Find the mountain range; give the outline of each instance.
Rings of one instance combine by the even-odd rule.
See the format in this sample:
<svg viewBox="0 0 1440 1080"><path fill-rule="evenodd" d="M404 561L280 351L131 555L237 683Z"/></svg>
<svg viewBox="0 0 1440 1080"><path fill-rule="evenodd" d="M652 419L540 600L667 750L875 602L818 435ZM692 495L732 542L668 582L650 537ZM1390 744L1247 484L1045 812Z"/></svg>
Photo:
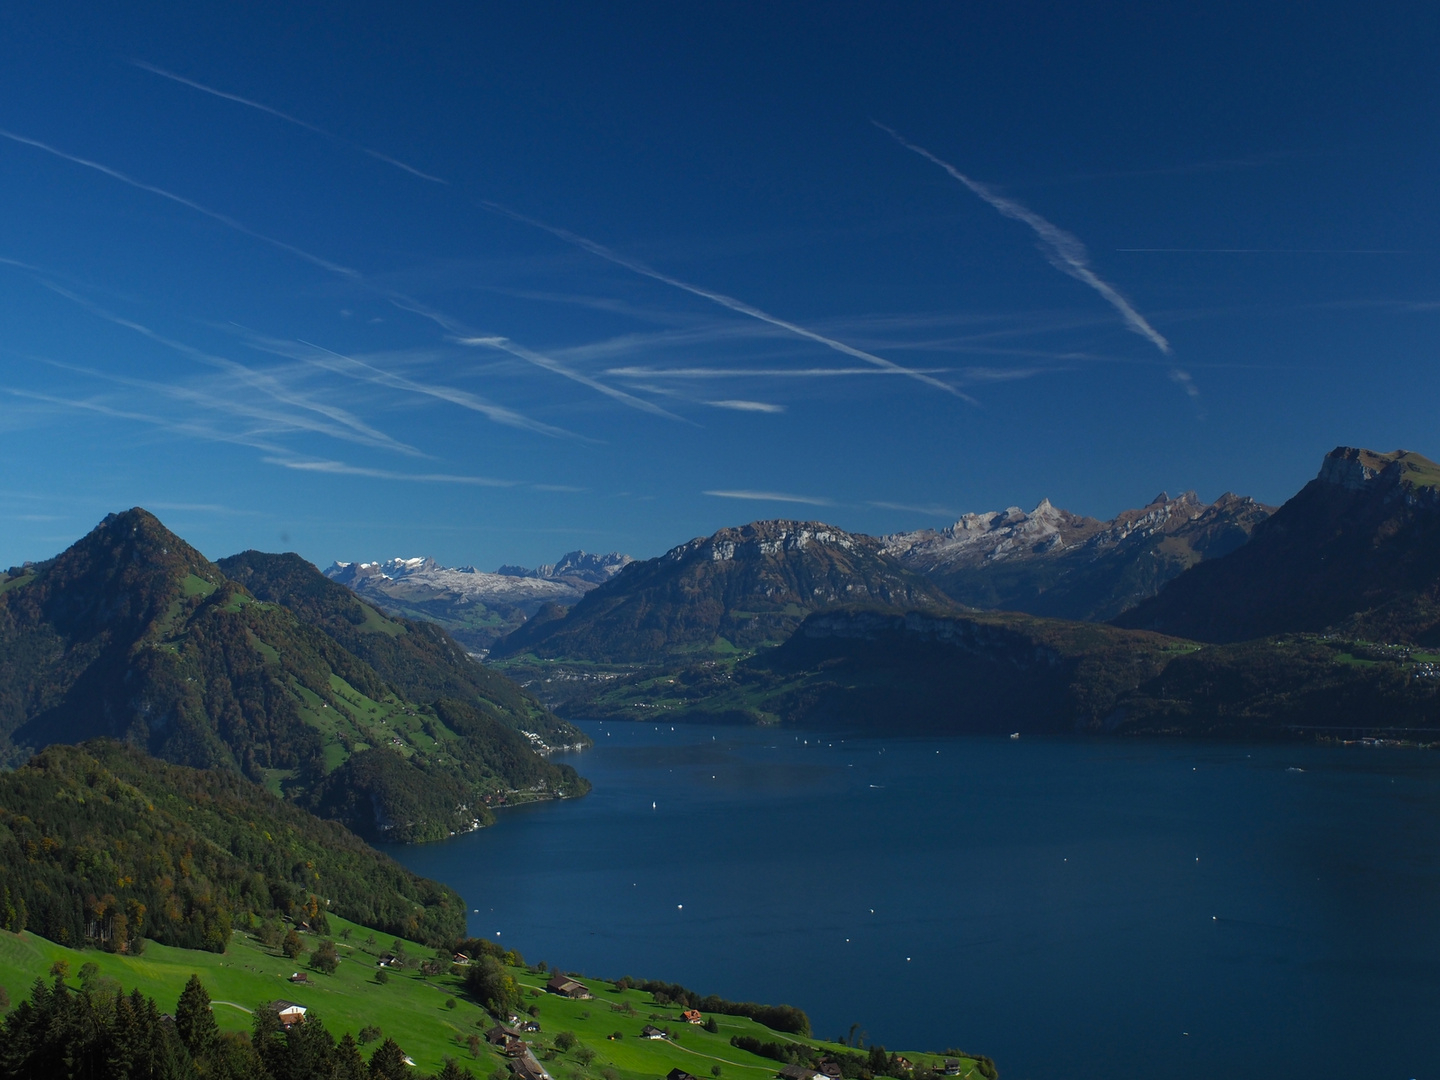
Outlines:
<svg viewBox="0 0 1440 1080"><path fill-rule="evenodd" d="M611 579L633 559L620 553L596 554L578 550L566 554L560 561L531 569L507 564L490 574L469 566L450 569L427 557L399 558L374 562L334 562L325 572L327 577L350 588L386 613L439 624L470 651L482 654L498 639L516 628L548 604L571 606L589 591Z"/></svg>
<svg viewBox="0 0 1440 1080"><path fill-rule="evenodd" d="M1250 498L1227 493L1209 505L1189 491L1173 499L1163 492L1143 508L1125 511L1108 521L1072 514L1044 500L1029 514L1014 506L1002 512L968 514L946 529L893 534L882 539L884 553L935 582L949 597L966 606L1103 622L1157 593L1166 583L1202 561L1217 558L1239 548L1274 510Z"/></svg>
<svg viewBox="0 0 1440 1080"><path fill-rule="evenodd" d="M499 642L491 650L496 658L524 652L543 658L575 658L604 662L653 662L674 657L702 658L784 641L810 612L849 603L873 603L893 607L951 606L950 600L932 583L883 552L881 540L813 522L779 520L731 528L681 544L656 559L630 563L605 584L588 593L567 613L552 606Z"/></svg>
<svg viewBox="0 0 1440 1080"><path fill-rule="evenodd" d="M1207 506L1188 493L1102 523L1052 508L966 517L948 530L870 539L817 523L762 522L683 545L660 559L635 564L566 613L544 613L497 645L502 665L541 684L566 716L854 723L891 730L996 730L1010 723L1045 730L1143 731L1242 736L1385 730L1419 738L1440 734L1440 625L1440 468L1412 451L1381 454L1342 446L1326 456L1316 479L1278 510L1229 494ZM846 559L829 561L825 588L811 589L811 549L775 541L795 530L831 537ZM1107 623L1031 615L1024 607L1105 613L1137 599ZM598 679L564 669L566 662L632 664ZM976 593L1022 610L986 613L959 601Z"/></svg>
<svg viewBox="0 0 1440 1080"><path fill-rule="evenodd" d="M1342 446L1327 456L1318 475L1271 517L1256 526L1252 540L1226 557L1182 575L1159 594L1116 619L1118 625L1147 628L1209 642L1229 642L1288 632L1332 632L1384 641L1429 645L1440 644L1440 466L1417 454L1403 450L1385 454Z"/></svg>
<svg viewBox="0 0 1440 1080"><path fill-rule="evenodd" d="M502 675L480 666L438 626L385 616L296 556L248 552L214 564L140 508L111 516L51 561L11 569L0 582L0 757L14 765L50 743L73 743L100 736L132 743L167 761L196 767L231 769L367 836L398 840L436 839L487 822L496 803L582 793L587 787L570 767L553 764L539 751L587 739Z"/></svg>

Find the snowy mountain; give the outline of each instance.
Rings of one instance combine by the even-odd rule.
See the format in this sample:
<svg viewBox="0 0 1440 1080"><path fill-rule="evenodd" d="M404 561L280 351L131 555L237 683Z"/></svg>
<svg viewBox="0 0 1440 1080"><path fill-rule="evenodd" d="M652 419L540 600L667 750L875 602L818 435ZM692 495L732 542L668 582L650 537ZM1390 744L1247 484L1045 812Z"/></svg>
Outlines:
<svg viewBox="0 0 1440 1080"><path fill-rule="evenodd" d="M397 558L372 562L337 562L325 571L326 576L346 586L387 612L439 623L471 651L486 651L496 639L515 629L547 603L568 607L634 560L620 553L596 554L573 550L557 562L532 569L505 565L492 574L469 566L448 568L427 557Z"/></svg>
<svg viewBox="0 0 1440 1080"><path fill-rule="evenodd" d="M893 534L882 539L882 551L910 569L932 579L957 601L978 608L1013 610L1071 619L1106 620L1155 594L1163 585L1199 562L1224 555L1246 543L1254 527L1274 511L1250 498L1227 493L1209 505L1189 491L1173 499L1163 492L1143 508L1125 510L1109 522L1074 514L1044 500L1029 514L1015 506L1003 511L966 515L949 528Z"/></svg>

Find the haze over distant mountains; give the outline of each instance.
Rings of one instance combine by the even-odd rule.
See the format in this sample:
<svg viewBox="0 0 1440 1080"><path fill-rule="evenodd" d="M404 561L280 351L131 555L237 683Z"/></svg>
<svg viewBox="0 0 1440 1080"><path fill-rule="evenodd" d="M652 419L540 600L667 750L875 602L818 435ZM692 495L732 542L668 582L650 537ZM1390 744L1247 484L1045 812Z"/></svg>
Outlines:
<svg viewBox="0 0 1440 1080"><path fill-rule="evenodd" d="M621 553L595 554L580 550L569 552L555 564L543 564L533 569L507 564L490 574L470 566L448 568L427 557L401 558L371 562L335 562L325 571L326 577L345 585L390 613L437 623L473 652L482 652L549 603L570 607L589 591L609 580L634 559Z"/></svg>

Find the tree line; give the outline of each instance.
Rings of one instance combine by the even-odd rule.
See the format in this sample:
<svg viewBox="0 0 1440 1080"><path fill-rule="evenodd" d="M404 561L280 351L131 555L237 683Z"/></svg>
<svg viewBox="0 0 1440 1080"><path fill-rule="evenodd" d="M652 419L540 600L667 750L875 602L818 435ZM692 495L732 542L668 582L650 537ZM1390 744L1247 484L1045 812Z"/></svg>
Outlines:
<svg viewBox="0 0 1440 1080"><path fill-rule="evenodd" d="M100 976L95 965L84 966L78 990L67 983L62 970L50 984L37 978L28 998L17 1005L0 1026L0 1080L262 1080L474 1080L472 1074L449 1058L434 1079L414 1072L395 1040L386 1038L366 1058L349 1032L336 1039L316 1015L285 1029L275 1011L264 1002L255 1008L251 1033L220 1033L208 994L193 974L179 997L173 1016L162 1015L155 1000L133 989L127 994L115 980Z"/></svg>

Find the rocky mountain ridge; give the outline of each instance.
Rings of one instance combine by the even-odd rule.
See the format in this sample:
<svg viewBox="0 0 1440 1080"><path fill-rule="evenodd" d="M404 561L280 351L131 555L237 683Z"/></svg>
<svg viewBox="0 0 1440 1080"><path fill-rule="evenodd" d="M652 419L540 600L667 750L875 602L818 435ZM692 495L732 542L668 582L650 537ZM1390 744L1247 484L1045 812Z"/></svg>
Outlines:
<svg viewBox="0 0 1440 1080"><path fill-rule="evenodd" d="M1117 625L1155 630L1208 642L1232 642L1282 633L1335 631L1390 642L1440 644L1440 466L1417 453L1401 450L1386 454L1342 445L1326 456L1317 477L1256 528L1249 543L1174 580L1158 595L1115 619Z"/></svg>
<svg viewBox="0 0 1440 1080"><path fill-rule="evenodd" d="M932 579L956 601L971 607L1018 611L1054 617L1103 622L1159 591L1166 583L1203 560L1220 556L1244 544L1252 531L1273 509L1250 498L1227 493L1207 505L1191 490L1173 498L1163 492L1144 507L1124 511L1105 522L1055 507L1046 498L1029 514L1015 506L1004 511L966 515L946 529L896 533L882 538L882 550L905 566Z"/></svg>
<svg viewBox="0 0 1440 1080"><path fill-rule="evenodd" d="M539 656L603 661L652 662L668 656L750 648L784 640L808 613L835 605L864 603L887 607L951 607L950 601L931 583L882 552L880 540L817 522L773 519L730 528L676 546L658 558L629 564L607 583L589 593L567 613L549 610L496 645L495 656L529 652Z"/></svg>

